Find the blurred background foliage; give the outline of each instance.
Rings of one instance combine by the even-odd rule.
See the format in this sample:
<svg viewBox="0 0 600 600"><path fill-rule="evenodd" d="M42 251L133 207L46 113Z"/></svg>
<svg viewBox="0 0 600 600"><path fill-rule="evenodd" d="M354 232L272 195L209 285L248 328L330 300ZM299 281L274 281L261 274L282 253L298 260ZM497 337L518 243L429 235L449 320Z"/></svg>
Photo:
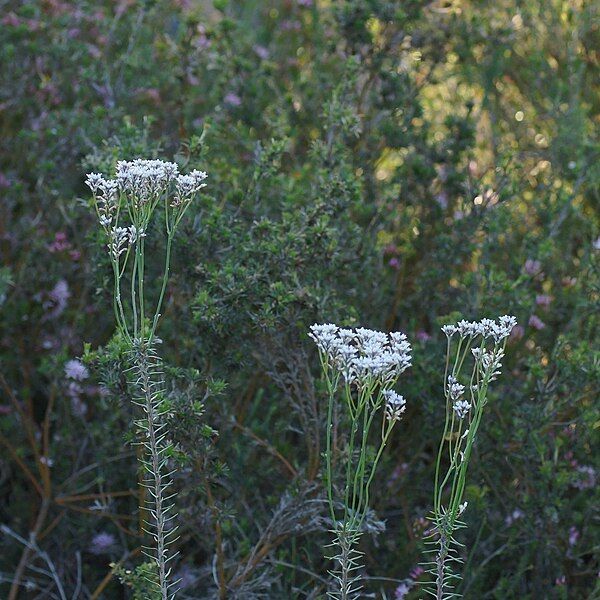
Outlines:
<svg viewBox="0 0 600 600"><path fill-rule="evenodd" d="M179 572L182 598L324 598L326 571L321 551L328 537L323 517L320 459L323 430L323 388L306 328L317 320L406 331L415 347L414 366L400 383L409 407L384 458L373 498L373 533L364 539L368 592L383 598L417 598L425 519L430 509L433 455L442 427L443 339L438 325L451 319L516 314L520 325L511 338L505 370L494 390L471 472L461 591L467 599L599 598L598 517L599 236L600 5L582 0L405 0L250 0L246 2L187 0L5 0L0 3L0 261L0 520L14 534L33 540L28 550L5 530L0 540L0 596L31 598L83 598L146 598L141 561L132 424L111 312L109 270L84 181L86 170L109 172L118 158L160 157L209 172L209 186L180 229L161 334L168 371L181 528ZM74 379L66 363L80 357L88 370ZM147 277L158 285L161 267L156 260ZM161 256L160 238L148 252ZM111 577L110 562L119 564L118 577Z"/></svg>

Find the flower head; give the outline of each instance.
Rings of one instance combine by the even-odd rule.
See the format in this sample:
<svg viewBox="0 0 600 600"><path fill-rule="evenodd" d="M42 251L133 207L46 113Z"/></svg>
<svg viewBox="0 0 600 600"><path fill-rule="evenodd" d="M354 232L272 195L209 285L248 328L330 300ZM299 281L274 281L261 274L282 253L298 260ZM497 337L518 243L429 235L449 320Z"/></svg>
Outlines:
<svg viewBox="0 0 600 600"><path fill-rule="evenodd" d="M468 413L471 408L471 404L464 400L457 400L453 405L453 409L455 413L459 419L463 419Z"/></svg>
<svg viewBox="0 0 600 600"><path fill-rule="evenodd" d="M109 237L109 251L114 261L133 243L143 235L150 212L141 210L146 206L154 207L160 198L168 199L170 208L178 209L175 219L176 224L186 208L190 204L197 192L205 186L206 172L195 170L186 175L180 174L176 163L157 160L136 159L131 161L118 161L116 167L116 178L111 180L98 173L88 173L86 181L93 194L100 224ZM140 229L133 225L128 227L118 226L119 207L120 197L124 197L133 215L143 215L142 221L134 219Z"/></svg>
<svg viewBox="0 0 600 600"><path fill-rule="evenodd" d="M541 270L541 263L539 260L528 258L525 262L523 268L524 272L529 275L534 275L538 274Z"/></svg>
<svg viewBox="0 0 600 600"><path fill-rule="evenodd" d="M534 328L538 330L543 330L546 326L546 324L535 314L530 317L529 321L529 325Z"/></svg>
<svg viewBox="0 0 600 600"><path fill-rule="evenodd" d="M196 193L207 185L203 182L207 177L206 172L194 170L186 175L178 175L175 181L175 194L174 198L171 202L171 207L177 207L188 204L193 198Z"/></svg>
<svg viewBox="0 0 600 600"><path fill-rule="evenodd" d="M509 336L512 330L517 324L515 316L503 315L498 318L498 323L494 320L485 318L478 322L472 321L462 320L454 325L444 325L441 329L449 339L457 332L461 338L474 338L481 335L484 339L493 339L497 344Z"/></svg>
<svg viewBox="0 0 600 600"><path fill-rule="evenodd" d="M90 553L98 555L105 554L111 551L114 546L116 542L114 535L106 532L100 532L93 537L90 545L88 549Z"/></svg>
<svg viewBox="0 0 600 600"><path fill-rule="evenodd" d="M67 378L72 379L76 381L83 381L89 377L89 372L86 366L77 359L71 359L65 363L64 371Z"/></svg>
<svg viewBox="0 0 600 600"><path fill-rule="evenodd" d="M479 365L482 377L486 377L490 382L496 379L501 372L502 362L501 362L504 356L504 351L501 347L497 347L491 351L483 351L480 358Z"/></svg>
<svg viewBox="0 0 600 600"><path fill-rule="evenodd" d="M453 401L457 400L464 394L465 386L459 383L454 376L450 375L448 378L448 393L450 397Z"/></svg>
<svg viewBox="0 0 600 600"><path fill-rule="evenodd" d="M406 402L403 396L398 394L392 390L384 390L382 393L386 401L385 410L385 416L388 421L396 421L400 419L405 411L406 407Z"/></svg>
<svg viewBox="0 0 600 600"><path fill-rule="evenodd" d="M385 333L364 328L344 329L332 324L316 324L311 327L310 336L315 342L326 364L338 370L349 384L362 385L368 381L387 386L391 385L397 378L411 363L411 346L402 332Z"/></svg>

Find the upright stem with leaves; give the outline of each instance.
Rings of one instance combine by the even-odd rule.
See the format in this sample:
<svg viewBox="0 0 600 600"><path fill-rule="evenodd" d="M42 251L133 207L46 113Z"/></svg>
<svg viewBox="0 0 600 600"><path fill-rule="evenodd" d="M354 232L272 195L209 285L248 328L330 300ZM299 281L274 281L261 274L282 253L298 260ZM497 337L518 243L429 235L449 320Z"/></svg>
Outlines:
<svg viewBox="0 0 600 600"><path fill-rule="evenodd" d="M500 373L506 340L516 323L515 317L503 316L496 321L485 319L479 322L461 321L455 325L447 325L442 328L447 337L446 365L444 374L445 422L436 460L432 517L433 526L429 543L433 560L425 564L432 576L432 581L426 584L426 591L437 600L459 597L454 586L461 576L452 569L453 564L462 562L457 552L460 545L454 537L457 530L466 526L460 519L468 504L463 501L469 462L487 401L489 385ZM463 370L468 360L471 366L469 375L465 377ZM458 340L453 343L454 335ZM468 385L462 384L463 379Z"/></svg>
<svg viewBox="0 0 600 600"><path fill-rule="evenodd" d="M357 547L369 509L370 489L379 462L394 425L401 417L405 409L405 399L391 389L400 375L410 364L410 346L403 333L386 334L361 328L355 330L343 329L330 324L312 326L310 335L317 344L328 393L326 450L325 454L327 495L334 539L331 545L337 550L333 557L336 567L331 573L336 586L327 595L334 599L348 600L359 597L361 587L360 562L361 553ZM339 395L344 412L348 415L349 434L345 457L343 489L336 487L334 474L333 423L334 407ZM373 453L368 444L375 420L382 411L381 426L377 444L377 450Z"/></svg>
<svg viewBox="0 0 600 600"><path fill-rule="evenodd" d="M87 183L93 193L95 209L101 226L107 238L107 246L113 272L113 306L118 331L127 343L130 380L133 402L142 409L143 417L135 421L141 440L142 451L139 456L143 474L141 484L143 488L141 511L144 515L144 529L153 542L143 550L155 562L157 595L162 600L170 600L175 596L169 563L174 557L169 544L175 539L177 527L172 523L176 516L170 490L172 482L168 459L172 447L168 437L164 396L164 378L156 345L159 341L156 334L169 275L172 244L177 227L189 205L205 185L206 173L194 170L188 175L179 175L177 164L154 160L118 161L115 179L106 179L100 174L92 173L87 176ZM145 240L152 220L161 204L164 209L164 224L166 240L166 251L161 286L152 315L147 319L147 298L145 286L146 263ZM129 302L122 295L122 290L129 282Z"/></svg>

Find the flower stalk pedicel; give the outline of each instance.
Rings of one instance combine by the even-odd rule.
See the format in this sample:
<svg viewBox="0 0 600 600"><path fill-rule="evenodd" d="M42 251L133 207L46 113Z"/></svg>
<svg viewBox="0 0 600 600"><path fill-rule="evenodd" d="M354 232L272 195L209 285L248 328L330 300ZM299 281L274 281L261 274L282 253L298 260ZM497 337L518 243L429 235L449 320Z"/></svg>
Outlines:
<svg viewBox="0 0 600 600"><path fill-rule="evenodd" d="M327 436L325 453L327 494L334 539L332 546L338 549L333 559L338 565L331 574L337 587L327 594L332 598L346 600L360 597L360 575L356 573L360 567L360 552L356 549L369 511L370 488L381 456L394 426L405 410L405 399L392 390L400 374L410 366L411 348L404 334L397 332L388 334L363 328L345 329L331 324L315 325L311 327L310 335L317 345L328 392ZM346 457L344 484L340 490L334 485L333 468L333 411L338 393L349 418L350 430ZM368 441L375 419L382 412L378 447L374 455L369 451Z"/></svg>
<svg viewBox="0 0 600 600"><path fill-rule="evenodd" d="M113 307L118 330L127 343L134 403L142 409L145 417L135 421L142 439L139 458L143 471L143 480L140 485L145 489L141 509L144 520L144 529L153 541L152 546L144 548L144 552L152 559L156 566L157 593L162 600L174 599L173 585L169 563L174 556L169 549L178 529L172 522L175 518L168 459L171 447L165 420L164 383L160 359L155 347L159 341L155 335L169 275L172 244L177 227L190 204L205 184L206 173L194 170L188 175L180 175L176 164L159 160L139 160L119 161L116 166L116 178L110 180L97 173L89 173L86 181L92 192L99 223L107 237L107 248L113 271ZM164 212L166 247L164 268L160 291L152 313L147 314L148 300L145 287L145 241L150 223L159 206ZM127 300L123 294L123 286L129 285Z"/></svg>
<svg viewBox="0 0 600 600"><path fill-rule="evenodd" d="M441 327L447 338L446 364L444 377L445 423L436 461L432 520L433 525L431 538L429 542L434 560L426 564L434 580L424 589L437 600L458 597L453 584L461 577L451 569L452 563L462 562L456 554L457 543L454 537L455 531L465 526L460 519L468 504L463 498L469 461L480 425L484 408L488 400L488 387L500 374L506 341L516 323L514 316L500 316L498 321L487 319L476 322L461 321L455 325ZM463 370L468 361L472 362L470 372L464 384L459 382L464 378ZM444 474L442 470L446 448L449 463Z"/></svg>

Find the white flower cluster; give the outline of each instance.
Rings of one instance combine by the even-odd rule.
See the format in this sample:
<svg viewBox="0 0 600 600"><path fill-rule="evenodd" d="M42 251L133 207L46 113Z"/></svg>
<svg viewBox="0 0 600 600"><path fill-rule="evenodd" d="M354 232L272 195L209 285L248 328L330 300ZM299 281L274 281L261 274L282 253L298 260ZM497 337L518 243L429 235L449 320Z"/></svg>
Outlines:
<svg viewBox="0 0 600 600"><path fill-rule="evenodd" d="M310 329L310 336L315 342L319 350L325 357L328 364L341 372L347 383L361 385L367 382L379 383L384 386L388 386L394 382L400 374L411 365L411 347L405 335L401 332L385 333L364 328L350 329L344 329L332 324L313 324Z"/></svg>
<svg viewBox="0 0 600 600"><path fill-rule="evenodd" d="M108 247L110 255L116 260L122 254L133 244L140 238L146 236L146 234L142 229L138 229L134 224L128 227L117 227L113 228L108 231L109 237Z"/></svg>
<svg viewBox="0 0 600 600"><path fill-rule="evenodd" d="M155 199L165 192L169 185L178 175L178 166L174 163L157 160L149 160L138 159L131 161L118 161L116 167L116 179L121 190L132 198L138 205L142 205Z"/></svg>
<svg viewBox="0 0 600 600"><path fill-rule="evenodd" d="M448 394L452 400L457 400L464 394L465 386L459 383L455 377L449 374L448 379Z"/></svg>
<svg viewBox="0 0 600 600"><path fill-rule="evenodd" d="M406 409L406 402L403 396L398 394L392 390L384 390L382 394L386 401L385 410L385 416L388 421L399 421Z"/></svg>
<svg viewBox="0 0 600 600"><path fill-rule="evenodd" d="M465 386L459 383L453 375L448 376L447 389L447 393L453 404L453 409L456 415L462 420L468 413L471 408L471 404L467 401L462 399L465 390Z"/></svg>
<svg viewBox="0 0 600 600"><path fill-rule="evenodd" d="M517 323L515 316L502 315L498 318L498 322L491 319L483 319L478 322L471 322L464 320L459 321L456 325L446 325L441 328L445 335L450 338L457 333L462 339L467 337L474 338L481 335L484 339L491 338L497 343L508 337Z"/></svg>
<svg viewBox="0 0 600 600"><path fill-rule="evenodd" d="M193 198L196 193L206 186L205 180L207 176L206 172L195 170L186 175L178 175L176 179L175 194L174 198L171 203L171 207L175 208L189 203Z"/></svg>
<svg viewBox="0 0 600 600"><path fill-rule="evenodd" d="M456 400L453 405L453 409L458 418L463 419L468 413L471 408L471 404L465 400Z"/></svg>
<svg viewBox="0 0 600 600"><path fill-rule="evenodd" d="M117 260L119 256L127 250L131 243L131 233L129 228L121 227L116 227L111 230L108 245L109 252L113 259Z"/></svg>
<svg viewBox="0 0 600 600"><path fill-rule="evenodd" d="M118 183L113 180L107 180L101 174L95 173L91 173L87 175L86 182L92 191L98 208L99 219L100 223L105 230L108 230L117 211L118 203Z"/></svg>
<svg viewBox="0 0 600 600"><path fill-rule="evenodd" d="M472 353L480 369L481 377L488 375L489 381L494 381L501 372L502 362L501 362L505 354L502 348L498 347L491 351L484 350L477 348L472 349Z"/></svg>
<svg viewBox="0 0 600 600"><path fill-rule="evenodd" d="M104 228L108 228L116 211L119 193L125 194L134 208L139 208L144 205L155 201L173 187L173 198L170 204L173 209L190 203L196 193L206 186L204 182L207 176L206 172L195 170L186 175L179 173L178 167L175 163L158 160L137 159L132 161L118 161L116 167L116 180L107 180L99 173L91 173L87 175L86 183L91 189L98 206L100 221Z"/></svg>

